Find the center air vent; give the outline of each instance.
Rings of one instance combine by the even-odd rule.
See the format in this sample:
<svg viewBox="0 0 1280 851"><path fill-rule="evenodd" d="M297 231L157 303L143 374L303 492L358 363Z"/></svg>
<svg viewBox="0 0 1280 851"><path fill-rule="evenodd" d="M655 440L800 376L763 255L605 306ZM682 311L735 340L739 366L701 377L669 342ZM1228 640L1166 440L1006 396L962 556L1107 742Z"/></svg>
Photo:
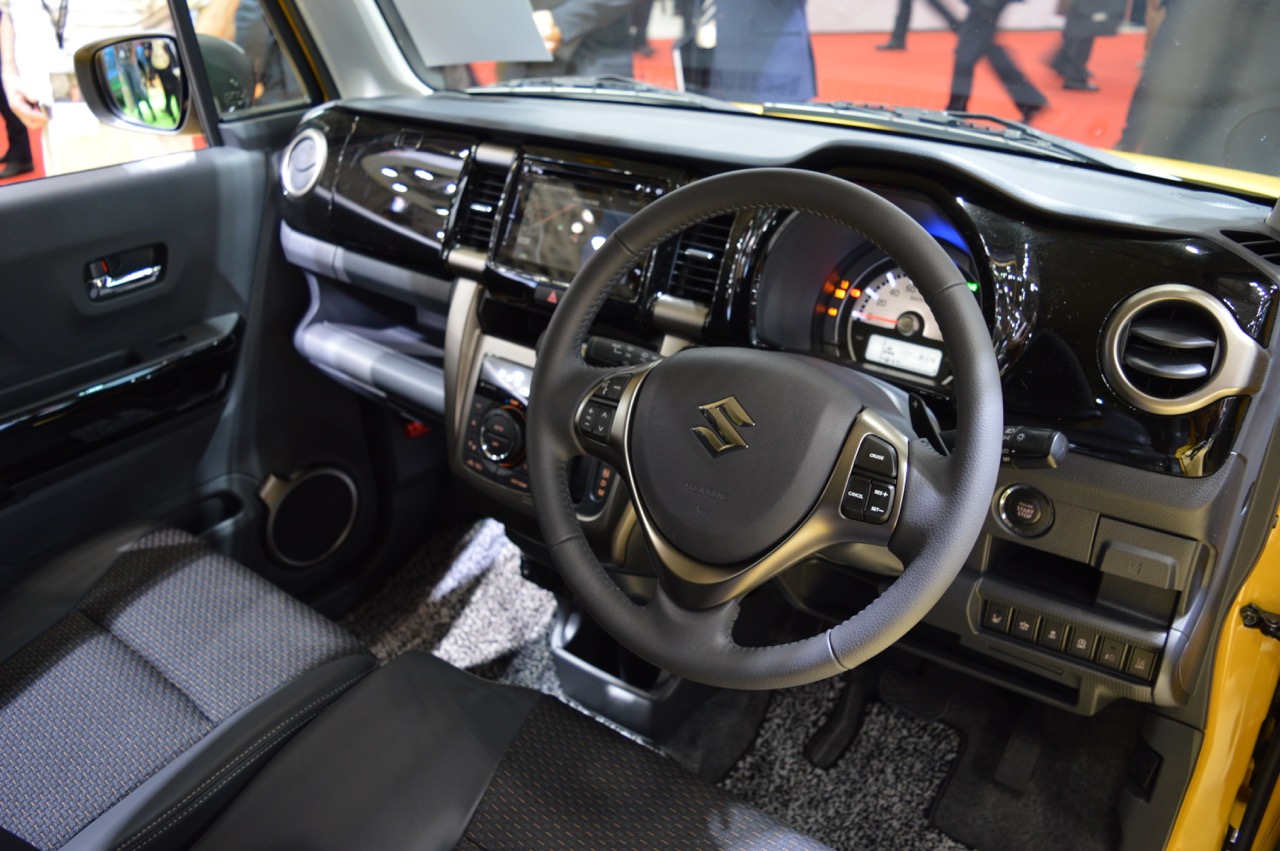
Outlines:
<svg viewBox="0 0 1280 851"><path fill-rule="evenodd" d="M1171 284L1149 288L1129 298L1116 309L1104 332L1102 361L1106 377L1119 396L1139 409L1161 415L1187 414L1223 397L1253 393L1259 388L1268 355L1244 332L1220 300L1200 290L1188 286Z"/></svg>
<svg viewBox="0 0 1280 851"><path fill-rule="evenodd" d="M666 292L670 295L705 304L711 304L718 285L734 221L734 215L725 215L693 226L684 231L678 239L671 277Z"/></svg>
<svg viewBox="0 0 1280 851"><path fill-rule="evenodd" d="M1280 241L1266 235L1249 231L1224 231L1223 235L1237 243L1242 247L1258 256L1267 262L1280 265Z"/></svg>
<svg viewBox="0 0 1280 851"><path fill-rule="evenodd" d="M507 174L506 170L475 164L469 176L461 201L456 227L457 243L487 254L505 188Z"/></svg>

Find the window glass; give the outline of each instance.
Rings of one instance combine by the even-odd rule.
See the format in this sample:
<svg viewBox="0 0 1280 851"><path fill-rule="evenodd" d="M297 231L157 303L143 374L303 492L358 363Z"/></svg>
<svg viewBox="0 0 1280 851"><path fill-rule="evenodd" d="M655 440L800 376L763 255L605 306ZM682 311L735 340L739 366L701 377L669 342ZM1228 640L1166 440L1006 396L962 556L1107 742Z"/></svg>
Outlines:
<svg viewBox="0 0 1280 851"><path fill-rule="evenodd" d="M197 31L202 34L201 49L220 116L224 119L236 119L244 115L305 103L308 98L292 59L279 43L259 0L198 0L191 3ZM220 42L212 41L209 36L216 37Z"/></svg>
<svg viewBox="0 0 1280 851"><path fill-rule="evenodd" d="M196 136L171 136L123 130L99 124L84 102L74 75L73 55L79 47L91 41L137 33L173 33L173 26L166 0L0 0L0 62L3 67L5 159L0 175L7 179L25 179L74 172L186 150L204 143ZM158 65L144 66L145 57L140 57L128 66L139 70L140 91L159 114L172 102L165 85L168 70L157 67L173 57L151 57Z"/></svg>

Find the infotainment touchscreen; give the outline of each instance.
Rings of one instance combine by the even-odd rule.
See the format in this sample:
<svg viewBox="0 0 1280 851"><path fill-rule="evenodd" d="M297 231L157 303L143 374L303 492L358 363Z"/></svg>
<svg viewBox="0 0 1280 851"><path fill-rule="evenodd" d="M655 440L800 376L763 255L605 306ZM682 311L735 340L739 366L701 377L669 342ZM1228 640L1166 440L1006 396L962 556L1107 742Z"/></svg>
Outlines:
<svg viewBox="0 0 1280 851"><path fill-rule="evenodd" d="M568 285L587 260L621 224L661 193L662 189L610 174L578 174L541 168L527 163L519 182L516 200L495 257L496 264L538 280Z"/></svg>

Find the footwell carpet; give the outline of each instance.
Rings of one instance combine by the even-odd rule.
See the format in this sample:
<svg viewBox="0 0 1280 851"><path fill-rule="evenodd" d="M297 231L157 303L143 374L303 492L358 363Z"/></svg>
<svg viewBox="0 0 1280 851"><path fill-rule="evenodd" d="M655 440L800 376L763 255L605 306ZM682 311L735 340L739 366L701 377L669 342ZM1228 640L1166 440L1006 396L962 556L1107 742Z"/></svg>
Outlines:
<svg viewBox="0 0 1280 851"><path fill-rule="evenodd" d="M945 724L922 720L878 702L870 704L857 740L830 769L818 769L804 758L803 748L834 708L846 682L836 679L771 694L754 739L719 782L722 787L835 848L962 851L965 847L929 825L926 815L960 750L960 734ZM380 591L346 618L343 624L385 661L411 648L423 648L475 674L564 697L555 672L548 640L556 603L552 595L520 577L518 551L495 521L485 521L467 530L455 530L436 537ZM755 728L759 700L727 700L718 705ZM680 760L698 767L696 732L682 741ZM705 727L710 731L731 727L736 719L721 717ZM715 752L717 743L707 740L705 750Z"/></svg>

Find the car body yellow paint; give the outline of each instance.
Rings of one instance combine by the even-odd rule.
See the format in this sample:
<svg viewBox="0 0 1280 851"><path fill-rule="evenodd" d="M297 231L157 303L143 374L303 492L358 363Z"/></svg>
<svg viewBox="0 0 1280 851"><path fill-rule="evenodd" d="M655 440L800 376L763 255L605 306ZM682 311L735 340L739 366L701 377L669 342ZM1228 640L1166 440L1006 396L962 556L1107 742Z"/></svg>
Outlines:
<svg viewBox="0 0 1280 851"><path fill-rule="evenodd" d="M1249 602L1269 611L1280 611L1280 538L1274 529L1259 561L1235 598L1232 614L1227 618L1219 640L1212 675L1209 710L1204 743L1168 845L1170 851L1203 851L1222 848L1242 786L1249 780L1253 748L1267 713L1280 673L1280 642L1244 626L1237 612ZM1254 847L1271 851L1280 835L1280 800L1273 796Z"/></svg>

